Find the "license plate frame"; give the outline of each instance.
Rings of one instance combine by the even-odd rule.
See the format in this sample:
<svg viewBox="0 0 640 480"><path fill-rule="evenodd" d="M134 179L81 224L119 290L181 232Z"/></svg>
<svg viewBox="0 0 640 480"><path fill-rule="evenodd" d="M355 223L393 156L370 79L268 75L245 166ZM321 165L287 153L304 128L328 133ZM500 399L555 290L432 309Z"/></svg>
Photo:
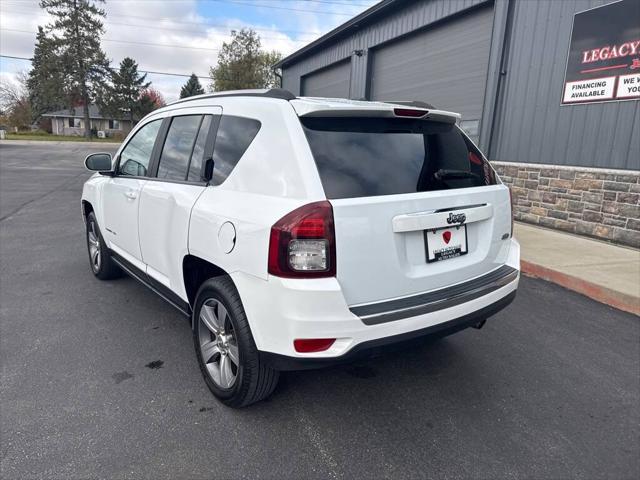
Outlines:
<svg viewBox="0 0 640 480"><path fill-rule="evenodd" d="M468 239L467 224L453 226L441 227L434 229L424 230L425 250L426 259L427 263L434 263L462 256L468 254ZM447 244L443 239L439 242L437 235L443 235L445 231L452 231L451 239ZM451 241L458 242L448 246ZM430 236L432 241L430 242Z"/></svg>

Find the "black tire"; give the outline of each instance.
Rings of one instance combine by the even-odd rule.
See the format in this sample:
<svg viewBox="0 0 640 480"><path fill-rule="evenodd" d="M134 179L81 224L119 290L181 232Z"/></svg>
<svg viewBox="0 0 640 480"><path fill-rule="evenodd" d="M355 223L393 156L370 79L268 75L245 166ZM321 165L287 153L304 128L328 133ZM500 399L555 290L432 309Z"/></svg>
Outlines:
<svg viewBox="0 0 640 480"><path fill-rule="evenodd" d="M86 239L91 269L95 276L101 280L108 280L116 278L122 275L122 271L113 261L100 230L94 213L91 211L87 217L86 226Z"/></svg>
<svg viewBox="0 0 640 480"><path fill-rule="evenodd" d="M257 348L253 339L243 306L234 284L227 275L207 280L199 289L193 311L193 338L198 362L206 383L210 390L221 402L230 407L237 408L246 406L264 399L270 395L276 387L279 377L279 372L265 365L260 361ZM201 320L201 314L205 303L210 308L218 308L221 303L226 311L224 318L226 337L232 338L229 342L236 346L238 364L235 368L235 379L230 388L222 388L214 379L211 370L216 358L221 361L220 353L215 353L205 363L201 343L206 341L208 334L212 344L221 337L212 332Z"/></svg>

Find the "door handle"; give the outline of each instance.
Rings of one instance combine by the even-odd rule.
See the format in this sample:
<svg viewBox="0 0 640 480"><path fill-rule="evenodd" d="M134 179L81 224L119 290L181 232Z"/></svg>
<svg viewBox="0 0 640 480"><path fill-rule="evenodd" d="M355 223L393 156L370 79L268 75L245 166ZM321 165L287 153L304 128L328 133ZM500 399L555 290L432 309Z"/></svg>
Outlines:
<svg viewBox="0 0 640 480"><path fill-rule="evenodd" d="M137 198L137 194L134 190L130 190L124 193L124 195L129 199L134 200Z"/></svg>

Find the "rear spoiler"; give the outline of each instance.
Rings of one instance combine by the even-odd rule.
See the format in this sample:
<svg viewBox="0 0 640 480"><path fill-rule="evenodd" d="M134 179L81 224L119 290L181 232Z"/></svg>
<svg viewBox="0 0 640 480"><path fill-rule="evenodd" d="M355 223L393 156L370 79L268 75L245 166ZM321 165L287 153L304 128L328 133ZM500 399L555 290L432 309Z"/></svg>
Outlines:
<svg viewBox="0 0 640 480"><path fill-rule="evenodd" d="M462 117L456 113L431 108L427 108L417 104L422 102L402 102L395 103L377 102L362 102L357 105L346 103L338 105L334 104L328 105L308 103L301 99L298 99L290 101L297 113L301 117L369 117L392 118L410 118L435 121L450 124L454 124Z"/></svg>

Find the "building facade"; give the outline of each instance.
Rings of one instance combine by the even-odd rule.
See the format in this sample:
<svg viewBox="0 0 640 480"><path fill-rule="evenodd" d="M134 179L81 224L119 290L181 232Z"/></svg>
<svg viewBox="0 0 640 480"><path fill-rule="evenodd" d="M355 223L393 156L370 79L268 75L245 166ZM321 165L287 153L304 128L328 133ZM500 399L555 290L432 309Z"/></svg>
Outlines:
<svg viewBox="0 0 640 480"><path fill-rule="evenodd" d="M635 0L475 0L385 0L281 61L277 66L282 70L282 86L298 95L336 97L385 101L420 100L462 114L460 126L477 142L514 193L515 219L638 248L640 244L640 2Z"/></svg>
<svg viewBox="0 0 640 480"><path fill-rule="evenodd" d="M75 107L73 108L44 114L41 116L51 120L51 132L55 135L76 136L83 136L85 132L84 112L82 107ZM117 119L103 116L96 105L90 105L89 111L90 123L90 129L96 132L104 132L105 137L123 138L132 128L132 121Z"/></svg>

